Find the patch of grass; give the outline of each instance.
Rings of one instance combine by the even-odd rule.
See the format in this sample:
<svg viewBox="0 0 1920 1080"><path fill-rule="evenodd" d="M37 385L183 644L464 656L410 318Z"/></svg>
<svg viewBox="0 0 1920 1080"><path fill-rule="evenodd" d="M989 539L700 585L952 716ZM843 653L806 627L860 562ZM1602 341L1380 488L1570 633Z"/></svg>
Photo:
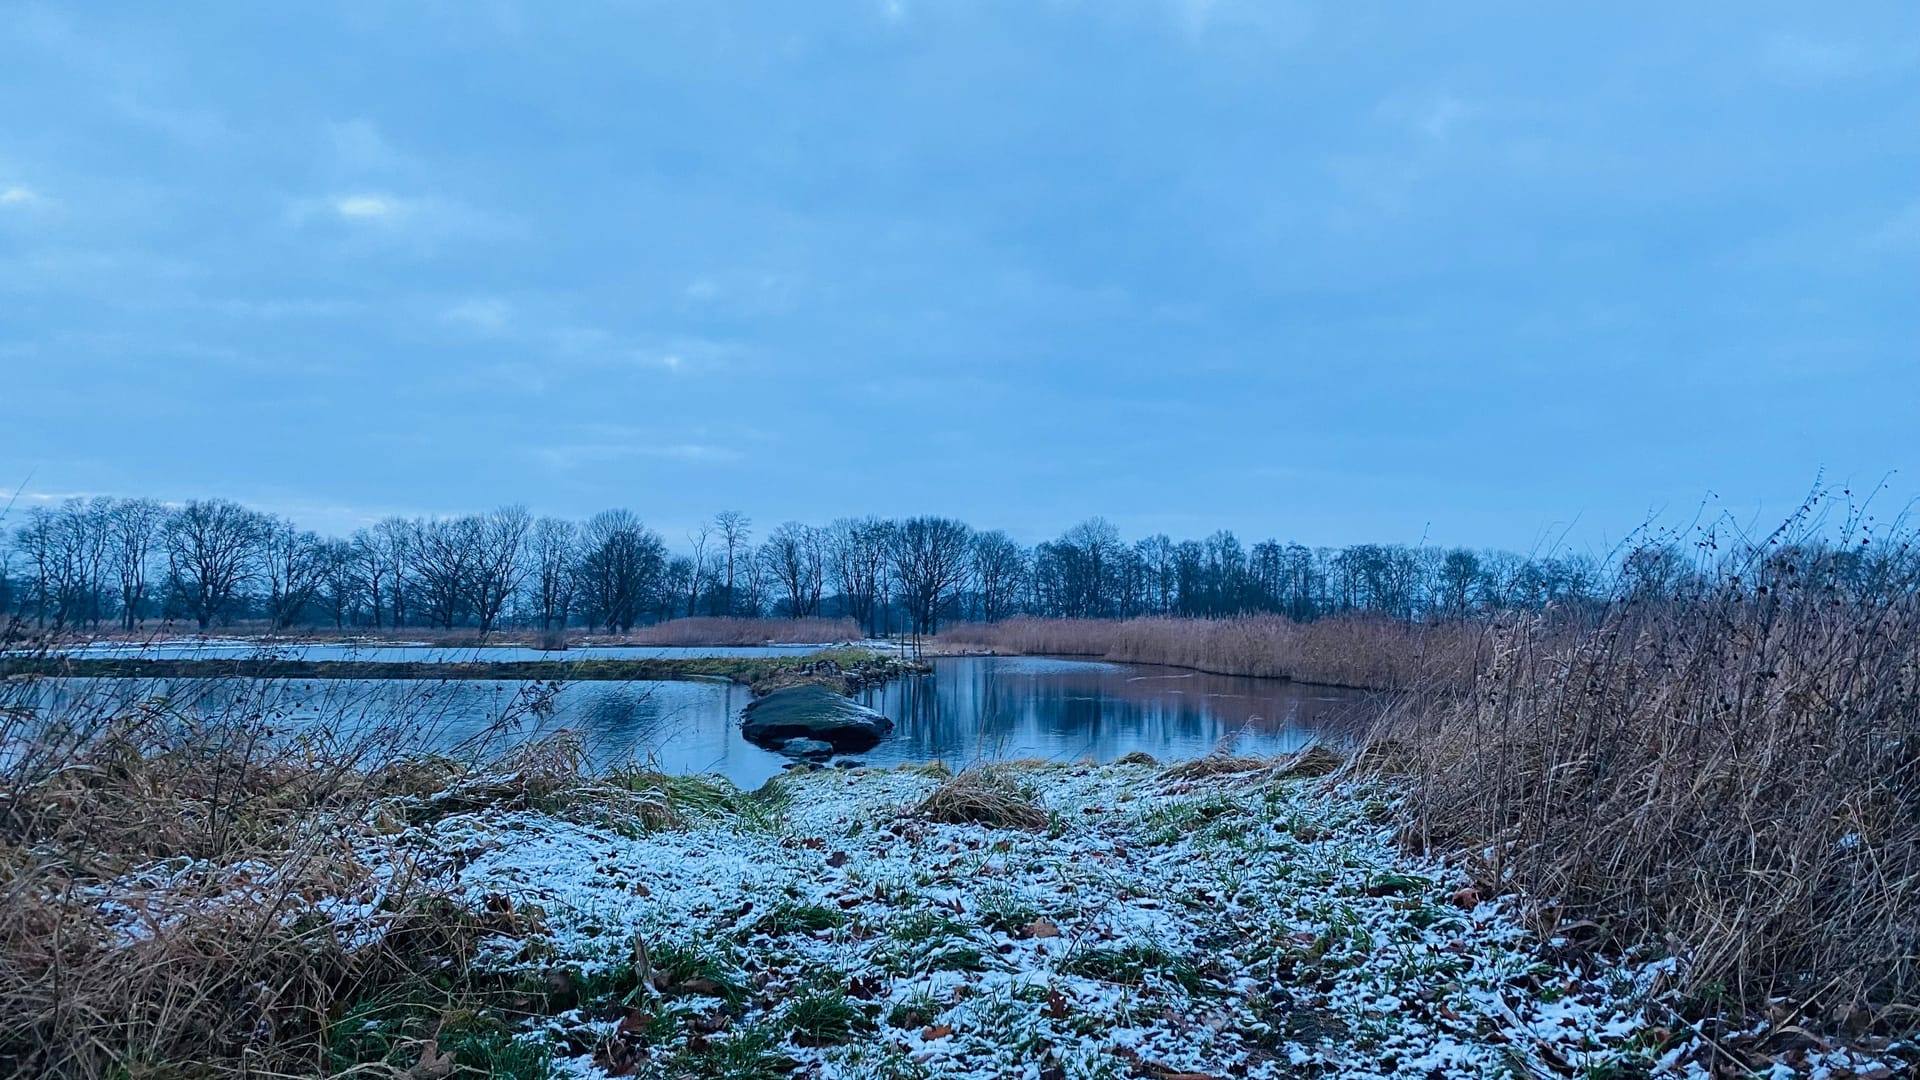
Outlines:
<svg viewBox="0 0 1920 1080"><path fill-rule="evenodd" d="M875 1024L862 1008L843 992L836 990L823 990L804 993L789 1004L783 1015L784 1022L796 1044L804 1046L842 1045L850 1041L856 1034L875 1030Z"/></svg>
<svg viewBox="0 0 1920 1080"><path fill-rule="evenodd" d="M808 902L783 899L754 924L755 931L775 936L815 932L837 928L848 923L848 916L840 910Z"/></svg>
<svg viewBox="0 0 1920 1080"><path fill-rule="evenodd" d="M1077 949L1067 957L1060 967L1061 972L1123 985L1141 986L1154 974L1192 994L1201 988L1199 973L1191 963L1150 942L1135 942L1117 947L1100 947Z"/></svg>
<svg viewBox="0 0 1920 1080"><path fill-rule="evenodd" d="M677 1078L713 1078L717 1080L789 1080L799 1063L782 1051L780 1033L767 1023L742 1028L724 1037L718 1037L696 1048L685 1050L666 1063L664 1075Z"/></svg>
<svg viewBox="0 0 1920 1080"><path fill-rule="evenodd" d="M439 1056L450 1055L450 1068L508 1080L550 1080L555 1074L551 1053L542 1041L516 1038L511 1025L490 1011L471 1007L436 1008L417 1000L391 994L352 1003L328 1029L326 1055L331 1071L340 1072L358 1066L385 1064L405 1070L419 1065L430 1047Z"/></svg>
<svg viewBox="0 0 1920 1080"><path fill-rule="evenodd" d="M1043 917L1044 913L1035 906L1021 898L1010 889L1002 887L984 891L979 895L977 911L982 924L989 929L1010 934L1016 934Z"/></svg>
<svg viewBox="0 0 1920 1080"><path fill-rule="evenodd" d="M927 820L947 824L973 824L999 828L1045 830L1050 823L1047 811L1036 798L1021 790L1003 770L984 766L977 766L965 770L943 783L915 808L914 814Z"/></svg>
<svg viewBox="0 0 1920 1080"><path fill-rule="evenodd" d="M648 958L656 984L668 993L686 993L719 998L736 1009L748 997L749 989L731 950L718 945L663 942L648 947Z"/></svg>

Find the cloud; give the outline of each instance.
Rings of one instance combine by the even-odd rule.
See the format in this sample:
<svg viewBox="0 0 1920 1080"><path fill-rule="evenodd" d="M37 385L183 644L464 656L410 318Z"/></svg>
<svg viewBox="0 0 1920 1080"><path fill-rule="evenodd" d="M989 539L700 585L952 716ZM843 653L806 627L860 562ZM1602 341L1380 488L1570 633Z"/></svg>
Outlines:
<svg viewBox="0 0 1920 1080"><path fill-rule="evenodd" d="M333 198L332 203L333 210L341 217L350 220L390 220L404 211L404 204L389 196L370 194L354 194Z"/></svg>
<svg viewBox="0 0 1920 1080"><path fill-rule="evenodd" d="M1869 250L1879 252L1909 252L1920 251L1920 201L1916 201L1893 214L1869 234L1865 243Z"/></svg>
<svg viewBox="0 0 1920 1080"><path fill-rule="evenodd" d="M504 301L489 298L468 300L446 309L442 314L442 320L491 336L500 334L507 329L512 317L512 307Z"/></svg>
<svg viewBox="0 0 1920 1080"><path fill-rule="evenodd" d="M327 123L327 138L334 166L349 174L391 173L409 170L413 163L392 145L374 123L363 118Z"/></svg>
<svg viewBox="0 0 1920 1080"><path fill-rule="evenodd" d="M1404 126L1433 142L1445 142L1474 111L1468 103L1448 93L1443 92L1425 96L1401 96L1388 99L1376 107L1375 114L1382 120Z"/></svg>
<svg viewBox="0 0 1920 1080"><path fill-rule="evenodd" d="M28 206L40 203L43 199L36 192L23 186L10 186L0 190L0 206Z"/></svg>
<svg viewBox="0 0 1920 1080"><path fill-rule="evenodd" d="M1852 43L1820 40L1793 34L1782 33L1770 36L1762 47L1761 60L1764 67L1782 80L1795 84L1811 84L1854 77L1865 73L1873 67L1872 59L1865 50Z"/></svg>
<svg viewBox="0 0 1920 1080"><path fill-rule="evenodd" d="M597 442L559 445L539 448L535 454L554 469L568 470L583 466L637 458L685 462L695 464L719 464L741 460L744 456L741 452L725 447L701 443L642 444L625 442Z"/></svg>

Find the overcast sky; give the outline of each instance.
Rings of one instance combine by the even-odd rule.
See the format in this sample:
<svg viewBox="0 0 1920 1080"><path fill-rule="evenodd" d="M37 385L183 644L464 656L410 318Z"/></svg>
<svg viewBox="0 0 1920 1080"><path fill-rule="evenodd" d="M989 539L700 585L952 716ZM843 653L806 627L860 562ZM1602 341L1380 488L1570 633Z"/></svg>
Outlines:
<svg viewBox="0 0 1920 1080"><path fill-rule="evenodd" d="M1920 461L1920 6L1901 2L1551 5L1245 2L355 3L315 5L0 4L0 482L40 498L76 493L230 496L335 531L387 513L447 513L513 502L568 516L626 504L673 537L713 511L737 506L763 525L859 513L944 512L1034 541L1097 512L1129 533L1236 531L1315 543L1416 540L1527 548L1571 525L1579 545L1614 539L1652 512L1689 519L1702 502L1745 516L1786 513L1819 471L1869 486L1895 469L1890 505L1912 497Z"/></svg>

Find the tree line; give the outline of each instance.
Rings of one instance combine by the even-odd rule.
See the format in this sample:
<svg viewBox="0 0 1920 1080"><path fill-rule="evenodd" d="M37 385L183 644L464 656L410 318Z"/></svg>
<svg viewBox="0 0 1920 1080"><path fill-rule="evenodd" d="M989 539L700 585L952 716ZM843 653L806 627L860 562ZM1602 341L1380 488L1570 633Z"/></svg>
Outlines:
<svg viewBox="0 0 1920 1080"><path fill-rule="evenodd" d="M1127 542L1111 523L1096 517L1029 548L999 530L980 530L946 517L846 518L823 526L783 522L756 542L751 519L736 511L720 512L673 547L629 509L607 509L583 521L534 516L522 505L455 517L390 517L340 538L321 535L280 517L217 498L170 505L152 499L100 497L29 509L0 545L0 609L42 627L136 629L153 619L190 621L201 628L260 620L277 630L325 625L380 630L418 626L491 632L504 626L618 632L680 616L851 617L868 633L934 633L943 620L995 621L1018 615L1073 618L1216 617L1275 612L1303 622L1346 612L1373 612L1408 620L1462 618L1614 595L1675 596L1704 580L1694 554L1678 543L1643 543L1619 559L1383 544L1315 547L1269 539L1246 545L1229 530L1179 542L1160 534Z"/></svg>

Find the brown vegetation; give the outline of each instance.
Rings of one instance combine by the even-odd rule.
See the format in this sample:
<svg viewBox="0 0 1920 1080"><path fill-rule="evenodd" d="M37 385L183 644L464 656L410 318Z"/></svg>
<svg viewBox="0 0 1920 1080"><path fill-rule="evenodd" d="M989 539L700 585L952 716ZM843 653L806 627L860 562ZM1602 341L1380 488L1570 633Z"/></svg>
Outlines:
<svg viewBox="0 0 1920 1080"><path fill-rule="evenodd" d="M974 765L942 783L915 808L914 815L936 822L950 824L977 824L991 827L1035 830L1047 828L1049 821L1046 809L1035 799L1020 790L1005 770Z"/></svg>
<svg viewBox="0 0 1920 1080"><path fill-rule="evenodd" d="M1413 832L1420 845L1466 853L1477 863L1484 892L1520 892L1545 904L1541 916L1571 939L1653 944L1680 957L1680 975L1707 1014L1766 1004L1776 1024L1814 1022L1899 1034L1920 1022L1920 795L1920 598L1910 561L1888 563L1899 579L1842 583L1833 564L1849 557L1775 550L1689 601L1619 601L1578 626L1537 614L1512 618L1493 629L1489 660L1468 688L1423 696L1409 713L1416 719L1362 761L1412 775Z"/></svg>
<svg viewBox="0 0 1920 1080"><path fill-rule="evenodd" d="M937 645L945 651L1098 657L1109 661L1173 666L1226 675L1290 678L1298 681L1378 689L1394 689L1458 677L1471 669L1481 634L1478 624L1458 623L1424 625L1379 615L1355 615L1302 623L1279 616L1261 615L1219 620L1152 617L1126 620L1016 618L996 623L951 625L941 633Z"/></svg>
<svg viewBox="0 0 1920 1080"><path fill-rule="evenodd" d="M674 823L686 779L632 771L588 780L576 742L548 740L492 755L471 744L463 760L422 755L417 747L432 734L405 718L346 742L278 739L267 709L215 723L193 722L155 706L136 714L45 723L23 709L0 712L0 948L0 1074L28 1076L181 1075L330 1075L341 1063L328 1058L350 1003L394 1000L434 1015L467 1015L484 1000L527 1006L528 992L470 978L469 965L491 913L469 910L425 883L407 858L367 858L407 824L471 806L533 806L635 830Z"/></svg>

